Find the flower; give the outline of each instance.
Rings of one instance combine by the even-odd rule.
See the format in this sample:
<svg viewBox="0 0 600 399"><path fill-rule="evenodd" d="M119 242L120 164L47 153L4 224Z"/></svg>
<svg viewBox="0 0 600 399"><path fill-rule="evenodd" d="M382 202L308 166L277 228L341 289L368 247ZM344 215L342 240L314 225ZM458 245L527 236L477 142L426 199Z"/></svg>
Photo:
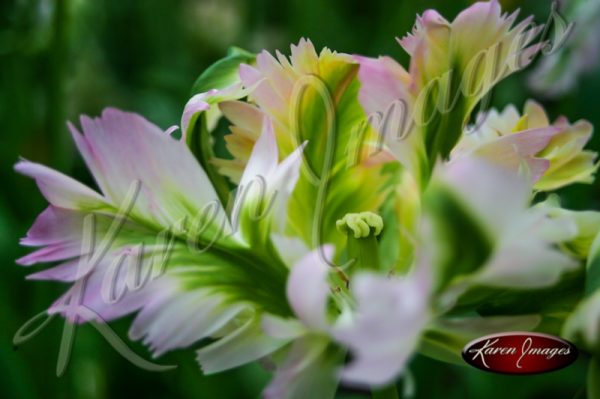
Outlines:
<svg viewBox="0 0 600 399"><path fill-rule="evenodd" d="M425 196L415 243L415 256L404 274L384 273L377 263L378 255L368 239L381 233L381 219L370 213L347 215L337 224L348 237L347 252L352 240L357 247L356 263L346 269L347 281L341 280L329 265L334 249L330 247L314 250L294 263L287 284L287 296L295 317L287 318L271 315L263 316L263 327L266 334L289 342L280 350L274 379L266 391L276 397L285 397L284 390L291 396L303 387L293 385L297 381L304 381L317 370L321 377L319 389L330 393L339 380L347 385L381 387L391 383L404 371L413 355L425 345L427 356L448 360L447 341L465 344L479 332L507 330L515 327L533 329L542 318L535 314L498 317L494 315L484 317L456 316L486 304L498 289L533 290L554 285L567 273L577 269L578 263L557 248L556 244L573 239L579 231L571 219L550 217L547 207L529 208L527 203L530 186L526 180L481 158L466 158L437 167ZM353 360L342 366L343 355L350 351ZM478 289L488 287L487 296Z"/></svg>
<svg viewBox="0 0 600 399"><path fill-rule="evenodd" d="M318 55L310 40L303 39L296 45L292 45L290 59L279 52L273 55L264 50L257 55L255 65L240 64L238 69L240 85L248 94L248 102L234 100L219 102L219 109L231 123L230 134L225 136L226 145L233 159L213 158L210 162L220 173L229 177L232 182L239 183L253 146L259 136L265 115L272 119L279 157L286 157L302 142L307 142L303 155L303 172L289 202L287 228L292 235L298 236L312 249L331 242L337 249L342 238L335 229L335 222L347 213L376 210L383 200L385 192L381 177L381 163L367 158L363 155L375 140L375 133L363 124L364 114L357 100L358 83L357 79L358 65L351 56L337 53L325 48ZM320 205L315 205L314 198L320 198Z"/></svg>
<svg viewBox="0 0 600 399"><path fill-rule="evenodd" d="M591 137L593 128L589 122L581 120L571 124L565 117L559 117L552 125L543 107L531 100L526 103L522 115L512 106L507 106L501 114L494 110L479 115L475 127L466 131L453 153L455 157L470 151L516 171L526 165L536 190L547 191L554 190L573 183L591 183L598 166L595 162L598 154L583 149Z"/></svg>
<svg viewBox="0 0 600 399"><path fill-rule="evenodd" d="M571 241L580 232L577 224L570 218L556 218L546 207L529 207L531 188L529 181L513 172L476 157L465 157L440 167L424 198L424 211L428 220L433 254L437 287L443 287L444 292L438 297L442 308L468 304L471 300L480 305L496 292L492 288L485 293L477 293L477 287L500 287L508 289L533 289L552 286L558 282L564 274L577 269L580 263L561 250L557 245ZM475 292L471 298L468 291L473 288ZM471 302L469 306L479 306Z"/></svg>
<svg viewBox="0 0 600 399"><path fill-rule="evenodd" d="M355 57L360 64L359 78L361 83L360 100L363 107L368 114L378 113L383 115L396 113L400 132L391 132L376 126L391 152L412 174L420 187L424 188L430 173L438 157L447 158L460 136L462 130L474 108L500 80L529 64L532 58L541 48L541 44L531 44L541 30L541 26L531 28L531 16L512 28L518 14L504 15L497 0L487 2L479 2L464 10L450 23L434 10L428 10L418 17L412 32L398 41L411 57L409 72L389 57L375 59L359 56Z"/></svg>
<svg viewBox="0 0 600 399"><path fill-rule="evenodd" d="M297 319L283 319L268 315L262 320L266 333L274 337L287 339L293 343L266 392L268 397L295 397L288 380L291 372L296 379L305 379L304 374L314 375L317 371L321 376L319 390L332 393L340 380L347 384L361 386L380 386L391 383L402 372L410 357L415 353L420 334L429 320L429 274L424 267L413 275L391 278L371 272L360 272L353 276L350 293L342 299L334 293L340 290L332 288L332 269L318 251L313 251L293 265L287 285L288 299ZM348 348L355 356L354 362L342 367L343 355ZM331 247L325 247L322 253L330 258L333 252ZM298 352L298 346L307 346L310 341L313 348ZM300 386L301 392L308 395L307 386ZM331 300L336 305L334 311L328 304ZM319 391L310 394L318 395Z"/></svg>
<svg viewBox="0 0 600 399"><path fill-rule="evenodd" d="M517 329L559 329L593 347L597 314L598 214L563 210L553 197L532 206L533 193L593 179L595 153L583 149L593 130L585 120L571 124L562 117L551 125L542 107L530 101L521 116L513 106L478 117L476 129L463 130L474 108L500 79L526 65L541 46L531 43L541 28L529 26L529 18L513 27L517 14L503 15L497 1L473 4L450 23L431 9L419 17L412 33L398 41L411 56L409 73L388 56L377 59L340 54L324 48L319 54L305 38L291 48L291 57L263 52L256 56L236 48L200 76L181 118L182 138L177 139L138 115L107 108L99 118L81 117L82 134L70 124L72 136L100 190L94 190L50 168L22 159L14 169L34 179L49 203L22 241L22 245L41 247L17 261L24 266L55 261L58 265L29 275L31 279L63 281L71 287L47 312L62 315L72 322L101 321L136 313L128 335L145 343L155 356L200 342L196 357L206 375L260 360L275 372L263 395L267 398L332 398L339 383L373 389L384 388L404 373L416 353L455 363L463 344L484 332ZM226 140L231 160L213 156L211 131L222 116L231 122ZM568 311L580 298L579 283L586 273L586 295L571 316ZM375 141L387 142L380 155L367 159ZM574 293L564 299L560 293L574 287ZM390 138L389 125L401 129ZM502 67L490 72L492 60Z"/></svg>
<svg viewBox="0 0 600 399"><path fill-rule="evenodd" d="M58 266L30 275L32 279L55 280L71 283L72 287L49 309L49 313L60 313L74 321L90 321L76 311L82 307L92 312L95 319L108 321L134 312L138 313L131 327L130 337L144 341L157 356L169 350L185 347L206 337L221 338L199 351L200 360L207 373L238 365L262 356L280 344L261 334L258 321L263 311L284 315L291 314L284 294L288 268L274 253L259 249L272 247L270 232L276 228L273 215L250 221L265 201L277 208L284 207L298 177L302 147L280 163L272 150L276 145L270 122L265 120L263 133L255 145L244 175L244 183L259 178L266 186L264 196L258 199L255 189L246 194L250 200L236 203L239 210L237 221L226 213L208 178L184 142L176 140L140 116L107 108L99 119L82 118L83 136L70 124L72 137L100 188L98 192L52 169L24 160L14 166L17 171L34 178L50 205L38 218L21 244L43 247L17 261L24 265L54 261L61 262ZM68 306L75 300L81 301L75 311Z"/></svg>

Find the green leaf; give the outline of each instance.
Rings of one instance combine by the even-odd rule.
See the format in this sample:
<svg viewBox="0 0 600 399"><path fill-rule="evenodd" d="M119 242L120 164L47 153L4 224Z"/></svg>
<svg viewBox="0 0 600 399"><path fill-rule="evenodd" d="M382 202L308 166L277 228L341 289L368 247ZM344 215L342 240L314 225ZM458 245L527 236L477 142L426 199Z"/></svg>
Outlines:
<svg viewBox="0 0 600 399"><path fill-rule="evenodd" d="M210 162L214 157L214 151L210 133L207 126L206 115L203 113L197 117L192 129L186 136L186 143L206 173L212 184L222 204L225 206L229 203L230 189L229 185L225 177L218 173L217 169Z"/></svg>
<svg viewBox="0 0 600 399"><path fill-rule="evenodd" d="M231 47L226 57L216 62L205 70L197 79L192 88L192 95L207 93L203 100L208 104L208 109L191 116L185 135L186 143L201 165L206 172L214 187L223 205L228 204L230 188L224 176L218 173L211 161L214 157L213 140L211 132L221 115L216 105L223 101L238 99L246 95L246 91L242 87L236 88L240 81L238 70L242 63L250 64L255 62L255 55L237 47ZM220 90L213 94L208 94L212 90Z"/></svg>
<svg viewBox="0 0 600 399"><path fill-rule="evenodd" d="M229 86L239 80L238 69L241 64L250 64L255 63L256 55L240 48L231 46L226 57L219 60L206 69L196 80L192 87L192 95L205 92L214 89L223 89Z"/></svg>

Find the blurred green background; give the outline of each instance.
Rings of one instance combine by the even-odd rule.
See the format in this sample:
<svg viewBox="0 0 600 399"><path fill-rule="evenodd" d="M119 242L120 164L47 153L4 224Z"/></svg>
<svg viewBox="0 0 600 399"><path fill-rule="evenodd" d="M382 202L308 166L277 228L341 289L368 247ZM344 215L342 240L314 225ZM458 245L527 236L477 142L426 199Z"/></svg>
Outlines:
<svg viewBox="0 0 600 399"><path fill-rule="evenodd" d="M97 115L108 105L140 113L164 128L178 123L193 81L205 67L225 55L228 46L236 45L252 51L279 49L288 54L289 45L304 36L310 38L318 49L325 45L338 51L371 55L389 54L406 65L407 57L394 39L411 29L416 14L433 7L451 19L471 1L324 0L164 0L1 0L0 7L0 155L2 186L0 200L0 259L2 263L0 289L0 397L11 398L256 398L270 376L257 365L204 378L195 362L193 351L181 351L165 356L160 362L179 365L178 370L156 374L140 370L119 356L91 326L79 327L70 366L63 378L55 377L56 361L63 324L56 319L30 342L13 349L12 339L18 328L45 308L66 288L58 284L24 281L29 271L15 265L13 260L27 252L17 244L45 203L32 181L13 173L12 166L20 156L47 164L92 183L68 136L65 120L76 121L81 113ZM449 366L418 357L413 361L411 378L404 385L416 387L415 398L571 398L582 396L585 377L585 358L564 370L533 377L513 377L489 374L467 367ZM598 68L578 78L578 82L564 97L543 101L553 118L563 113L573 120L585 118L600 127L600 113L597 109L600 83ZM528 72L521 72L501 83L494 91L493 102L498 107L513 101L520 109L526 99L534 96L524 83ZM600 209L600 184L571 186L561 192L564 205L576 209ZM508 11L522 6L524 14L535 14L539 22L545 21L550 11L550 1L502 1ZM112 324L124 339L131 319L127 318ZM340 392L340 397L361 398L361 392ZM600 151L600 134L588 146ZM131 344L138 353L149 356L141 345Z"/></svg>

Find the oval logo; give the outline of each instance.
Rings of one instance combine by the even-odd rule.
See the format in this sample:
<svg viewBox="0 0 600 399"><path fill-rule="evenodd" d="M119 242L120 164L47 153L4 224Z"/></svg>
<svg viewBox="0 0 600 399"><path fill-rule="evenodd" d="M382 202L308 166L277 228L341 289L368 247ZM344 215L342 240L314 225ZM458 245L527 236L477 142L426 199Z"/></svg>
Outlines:
<svg viewBox="0 0 600 399"><path fill-rule="evenodd" d="M572 343L557 337L547 334L523 332L511 332L484 336L468 343L463 350L462 356L465 361L476 368L486 371L505 374L534 374L548 372L563 368L573 363L578 355L577 349Z"/></svg>

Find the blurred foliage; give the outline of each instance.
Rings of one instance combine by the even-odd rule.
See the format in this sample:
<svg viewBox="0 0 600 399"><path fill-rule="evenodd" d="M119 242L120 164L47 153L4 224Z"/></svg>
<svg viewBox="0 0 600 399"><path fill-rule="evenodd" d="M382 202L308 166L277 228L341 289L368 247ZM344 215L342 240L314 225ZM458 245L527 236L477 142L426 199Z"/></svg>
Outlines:
<svg viewBox="0 0 600 399"><path fill-rule="evenodd" d="M106 105L139 112L164 128L177 124L193 83L201 71L223 55L232 44L252 51L281 49L285 54L290 44L304 36L312 39L318 49L326 45L338 51L375 56L386 53L406 64L407 58L394 39L412 28L416 13L434 7L450 19L471 2L463 0L372 0L368 1L348 0L161 0L3 0L0 4L0 174L3 184L0 199L0 258L4 264L0 281L0 396L8 398L109 398L132 397L167 398L256 398L270 376L257 365L204 378L194 359L194 351L181 351L165 356L160 363L180 365L175 371L158 374L140 370L121 358L91 326L81 326L78 331L70 366L62 378L54 376L63 323L57 319L32 340L15 349L11 339L21 325L47 307L65 288L59 284L27 282L23 278L29 271L15 265L13 260L27 252L17 242L46 204L32 182L12 172L12 165L21 156L51 165L93 185L73 147L64 123L66 119L76 122L79 114L98 115ZM411 365L412 373L403 384L406 392L414 392L414 398L571 398L581 395L585 382L585 358L565 370L533 377L515 377L489 374L468 367L448 366L418 356ZM563 113L573 120L584 117L600 127L600 113L596 110L600 79L598 69L586 76L566 97L544 104L553 118ZM600 209L600 183L579 185L562 190L563 205L575 209ZM519 108L531 94L524 83L526 72L522 72L501 83L492 96L496 107L513 101ZM503 1L509 11L521 6L524 14L534 13L540 23L549 15L550 2ZM130 318L113 323L121 337L125 337ZM359 392L340 392L343 398L365 397ZM136 342L131 347L148 357L148 352ZM588 147L600 150L600 134Z"/></svg>

